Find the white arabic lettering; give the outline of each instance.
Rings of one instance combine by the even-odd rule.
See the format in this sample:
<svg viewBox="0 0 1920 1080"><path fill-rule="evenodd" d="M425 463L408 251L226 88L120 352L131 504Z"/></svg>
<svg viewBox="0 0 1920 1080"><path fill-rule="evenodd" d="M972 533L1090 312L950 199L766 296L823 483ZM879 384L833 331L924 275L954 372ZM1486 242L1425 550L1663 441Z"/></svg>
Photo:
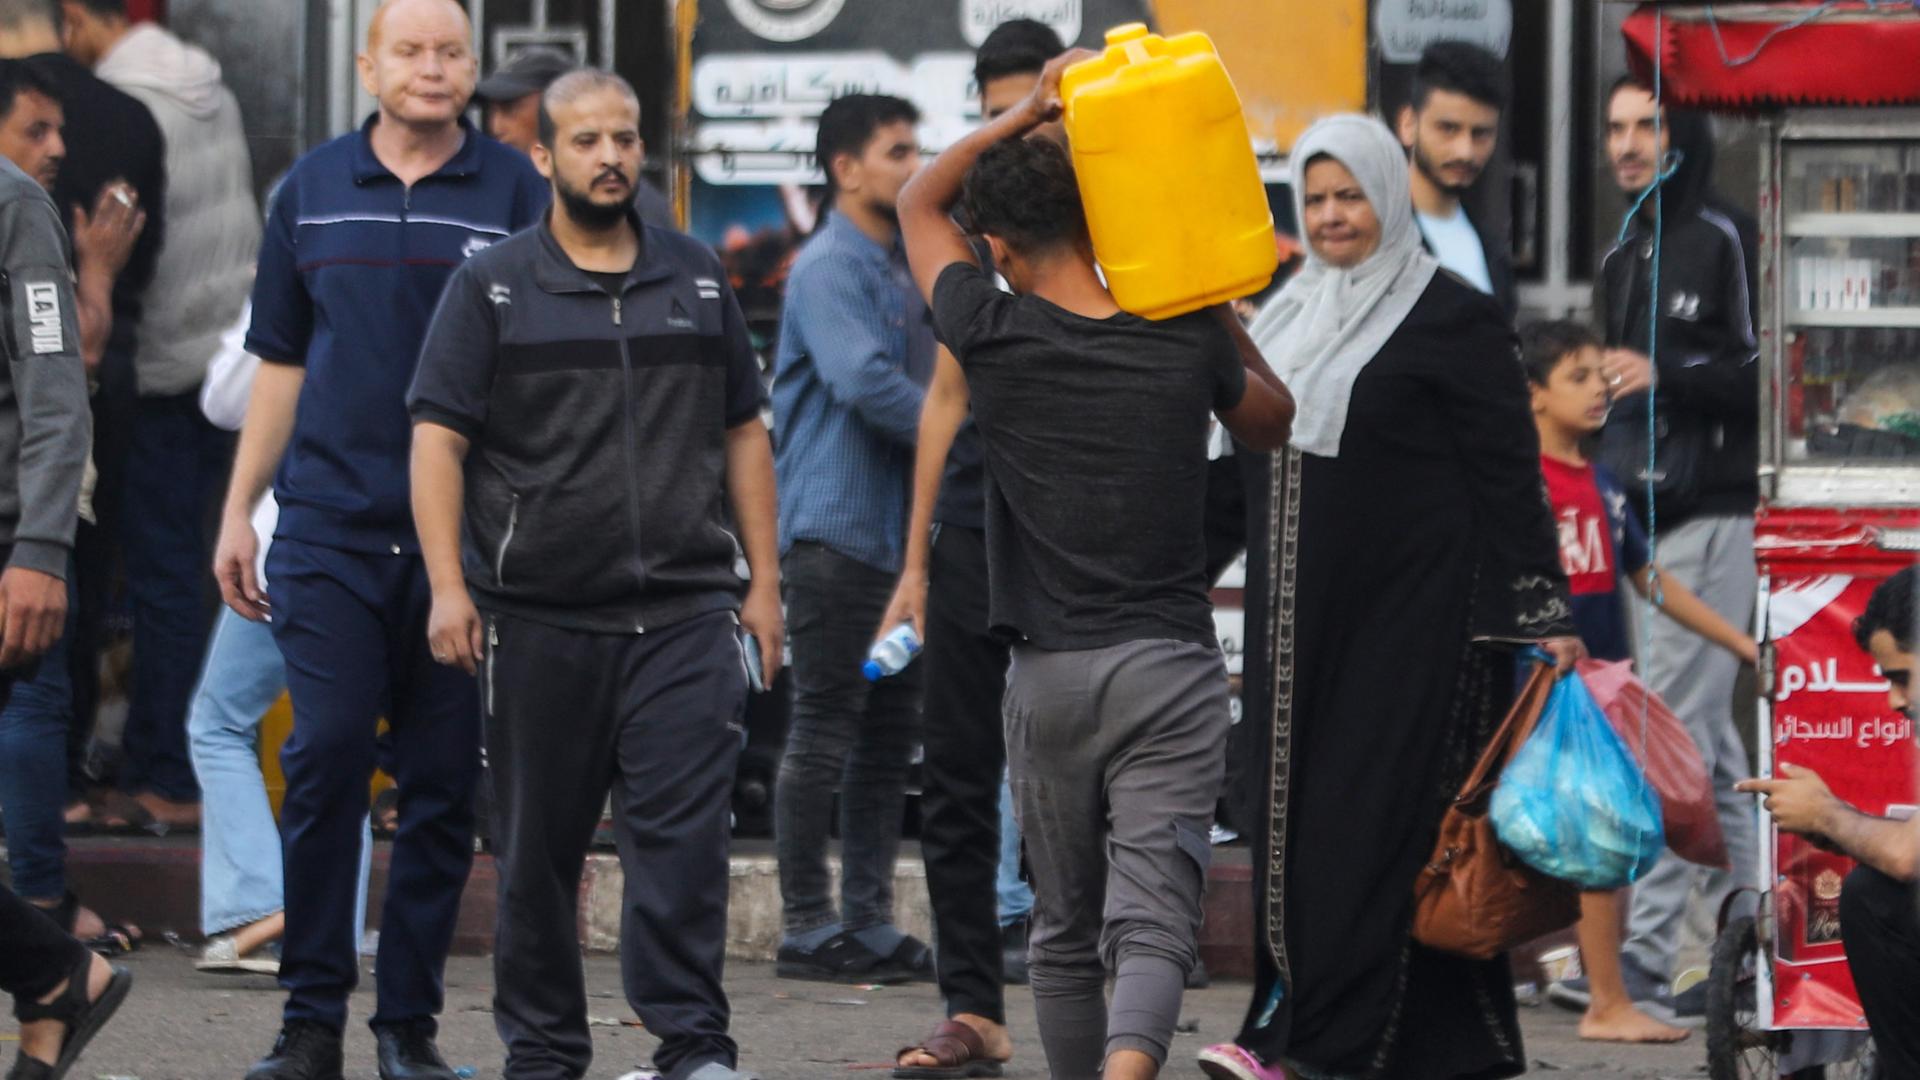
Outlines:
<svg viewBox="0 0 1920 1080"><path fill-rule="evenodd" d="M1884 718L1874 717L1861 721L1850 715L1812 721L1791 716L1781 716L1776 722L1776 745L1783 746L1793 742L1852 742L1856 748L1891 747L1912 739L1914 735L1914 722L1905 718Z"/></svg>
<svg viewBox="0 0 1920 1080"><path fill-rule="evenodd" d="M1823 662L1816 660L1805 666L1787 665L1780 671L1777 701L1785 702L1797 692L1883 694L1890 690L1890 683L1884 680L1869 682L1846 682L1839 679L1836 660L1831 658ZM1874 675L1881 674L1876 666Z"/></svg>

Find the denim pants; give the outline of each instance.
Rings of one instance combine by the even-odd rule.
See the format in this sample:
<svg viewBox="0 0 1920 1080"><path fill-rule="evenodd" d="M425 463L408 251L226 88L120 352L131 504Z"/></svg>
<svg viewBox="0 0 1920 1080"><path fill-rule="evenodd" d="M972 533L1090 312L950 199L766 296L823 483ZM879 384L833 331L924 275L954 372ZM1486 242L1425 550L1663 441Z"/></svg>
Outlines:
<svg viewBox="0 0 1920 1080"><path fill-rule="evenodd" d="M1000 794L1000 858L996 880L996 892L998 919L1003 928L1028 916L1035 904L1032 888L1022 875L1021 838L1014 812L1010 783L1003 781Z"/></svg>
<svg viewBox="0 0 1920 1080"><path fill-rule="evenodd" d="M922 665L912 664L899 674L868 684L860 669L894 589L894 576L810 542L799 542L782 559L795 700L775 798L776 845L787 935L798 935L836 923L826 858L836 789L839 793L842 875L840 924L846 932L892 923L892 877L901 834L908 767L919 727Z"/></svg>
<svg viewBox="0 0 1920 1080"><path fill-rule="evenodd" d="M201 893L202 932L209 937L241 928L284 909L281 843L261 772L257 744L261 719L286 687L285 668L270 625L248 620L224 608L214 628L205 664L187 716L192 763L203 793ZM363 829L355 923L357 936L363 936L371 851L371 833Z"/></svg>
<svg viewBox="0 0 1920 1080"><path fill-rule="evenodd" d="M67 738L73 721L72 694L68 656L77 616L74 584L70 567L67 585L69 602L66 627L49 652L40 659L30 678L13 681L11 696L0 713L0 817L4 817L9 863L14 891L31 900L60 900L67 891L65 876L64 810L67 798Z"/></svg>
<svg viewBox="0 0 1920 1080"><path fill-rule="evenodd" d="M200 412L196 391L174 396L141 398L136 405L126 474L124 543L128 589L134 612L134 679L123 743L125 758L119 784L129 794L147 790L174 801L192 802L200 799L187 745L186 714L212 621L213 600L206 576L213 546L212 516L230 465L234 436L210 424Z"/></svg>

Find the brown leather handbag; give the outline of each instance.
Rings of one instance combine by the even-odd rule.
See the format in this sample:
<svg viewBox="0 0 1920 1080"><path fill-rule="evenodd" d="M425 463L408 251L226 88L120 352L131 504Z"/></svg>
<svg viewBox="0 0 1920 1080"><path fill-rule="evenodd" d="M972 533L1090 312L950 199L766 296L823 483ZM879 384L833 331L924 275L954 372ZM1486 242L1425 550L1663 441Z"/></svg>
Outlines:
<svg viewBox="0 0 1920 1080"><path fill-rule="evenodd" d="M1501 770L1531 734L1543 710L1556 676L1550 664L1538 665L1443 818L1433 855L1414 883L1415 910L1412 931L1415 941L1434 949L1475 959L1490 959L1528 941L1572 925L1579 917L1579 894L1572 884L1542 874L1522 863L1498 841L1488 810Z"/></svg>

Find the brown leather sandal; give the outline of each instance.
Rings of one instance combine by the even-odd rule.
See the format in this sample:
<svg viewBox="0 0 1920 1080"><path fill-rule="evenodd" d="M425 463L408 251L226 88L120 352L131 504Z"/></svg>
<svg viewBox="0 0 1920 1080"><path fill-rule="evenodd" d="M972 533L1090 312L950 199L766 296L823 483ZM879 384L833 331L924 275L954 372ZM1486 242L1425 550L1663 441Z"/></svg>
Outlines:
<svg viewBox="0 0 1920 1080"><path fill-rule="evenodd" d="M971 1080L975 1078L996 1078L1002 1076L1002 1063L986 1057L983 1040L977 1031L964 1022L949 1020L942 1022L920 1045L903 1047L896 1053L896 1065L891 1075L899 1080ZM924 1053L938 1061L939 1066L908 1066L897 1063L909 1053Z"/></svg>

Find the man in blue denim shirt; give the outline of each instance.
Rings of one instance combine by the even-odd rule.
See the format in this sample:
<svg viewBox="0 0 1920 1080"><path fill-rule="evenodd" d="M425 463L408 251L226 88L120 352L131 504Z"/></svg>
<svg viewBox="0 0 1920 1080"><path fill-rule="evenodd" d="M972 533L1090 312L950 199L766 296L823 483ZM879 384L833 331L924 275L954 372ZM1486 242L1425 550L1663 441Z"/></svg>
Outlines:
<svg viewBox="0 0 1920 1080"><path fill-rule="evenodd" d="M905 779L919 720L920 684L917 667L869 685L859 669L900 569L919 416L936 349L925 304L913 285L899 240L894 198L920 164L915 108L905 100L877 95L850 95L832 101L820 118L816 155L829 183L830 202L825 222L797 258L787 288L773 388L782 563L796 701L776 792L776 830L785 922L778 969L781 976L865 982L931 977L928 947L893 927L891 883L902 818ZM843 869L841 912L832 908L826 858L835 788L840 792Z"/></svg>

